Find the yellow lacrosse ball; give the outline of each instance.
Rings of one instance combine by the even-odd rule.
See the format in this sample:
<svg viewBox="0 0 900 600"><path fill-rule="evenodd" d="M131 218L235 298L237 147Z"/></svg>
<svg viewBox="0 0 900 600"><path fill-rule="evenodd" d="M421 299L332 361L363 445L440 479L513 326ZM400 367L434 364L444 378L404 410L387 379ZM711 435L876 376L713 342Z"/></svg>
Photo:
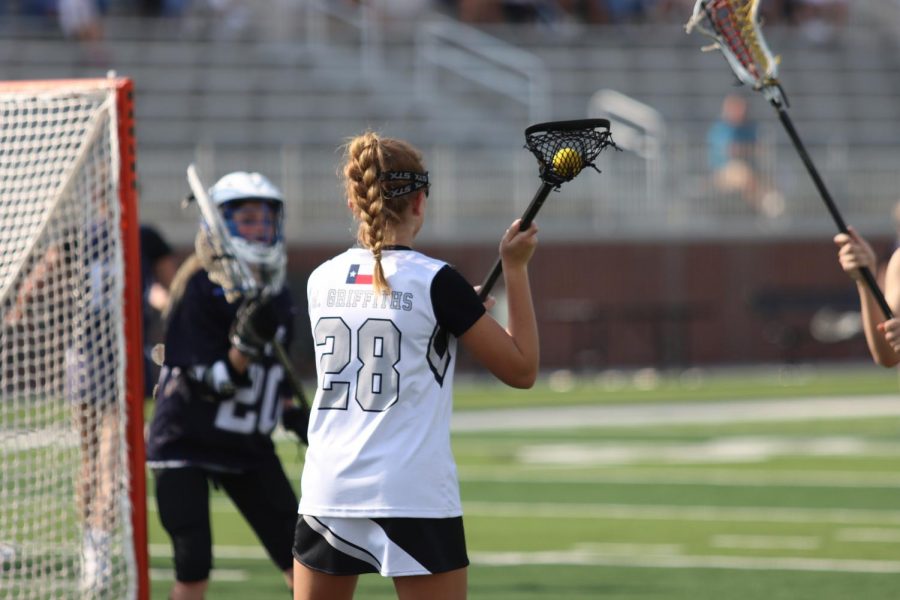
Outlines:
<svg viewBox="0 0 900 600"><path fill-rule="evenodd" d="M580 154L572 148L568 147L564 147L557 151L553 157L552 164L554 171L558 174L564 177L568 177L573 176L579 172L582 166Z"/></svg>

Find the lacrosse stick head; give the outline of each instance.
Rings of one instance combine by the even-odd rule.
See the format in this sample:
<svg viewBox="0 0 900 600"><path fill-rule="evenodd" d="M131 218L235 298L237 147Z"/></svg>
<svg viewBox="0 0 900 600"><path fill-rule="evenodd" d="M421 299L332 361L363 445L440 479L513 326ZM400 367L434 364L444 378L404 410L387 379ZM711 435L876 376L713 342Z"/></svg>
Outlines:
<svg viewBox="0 0 900 600"><path fill-rule="evenodd" d="M531 151L539 163L541 180L551 185L558 186L573 179L587 166L599 171L594 162L601 151L609 146L616 147L609 130L610 122L606 119L585 119L581 120L549 122L532 125L525 130L526 148Z"/></svg>
<svg viewBox="0 0 900 600"><path fill-rule="evenodd" d="M760 0L697 0L691 17L685 26L686 32L691 33L695 30L713 40L713 44L703 48L704 52L717 49L723 53L729 65L740 82L764 93L769 100L781 104L785 104L785 99L778 78L778 67L780 58L773 55L762 33L758 12Z"/></svg>

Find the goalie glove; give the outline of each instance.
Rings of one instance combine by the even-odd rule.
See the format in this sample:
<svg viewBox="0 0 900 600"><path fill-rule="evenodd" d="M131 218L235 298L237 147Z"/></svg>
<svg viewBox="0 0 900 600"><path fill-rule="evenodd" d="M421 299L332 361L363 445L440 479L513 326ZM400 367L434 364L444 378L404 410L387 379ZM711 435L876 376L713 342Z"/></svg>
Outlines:
<svg viewBox="0 0 900 600"><path fill-rule="evenodd" d="M240 352L251 358L257 358L261 356L266 346L275 338L279 325L279 320L270 298L264 299L253 298L244 301L238 310L230 332L230 341Z"/></svg>
<svg viewBox="0 0 900 600"><path fill-rule="evenodd" d="M283 408L281 419L282 425L285 429L294 433L304 444L308 446L308 437L307 433L309 421L309 413L304 408L295 405L291 405Z"/></svg>
<svg viewBox="0 0 900 600"><path fill-rule="evenodd" d="M206 393L200 394L203 399L216 402L229 399L235 395L238 385L249 385L249 380L246 375L241 375L235 371L227 360L220 360L209 366L197 365L190 370L190 379L202 385Z"/></svg>

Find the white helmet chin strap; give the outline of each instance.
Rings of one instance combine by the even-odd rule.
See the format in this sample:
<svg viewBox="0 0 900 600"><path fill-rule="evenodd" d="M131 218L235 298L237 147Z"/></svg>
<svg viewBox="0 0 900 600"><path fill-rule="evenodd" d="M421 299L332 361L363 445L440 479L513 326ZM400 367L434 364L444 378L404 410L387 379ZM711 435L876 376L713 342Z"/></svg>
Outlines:
<svg viewBox="0 0 900 600"><path fill-rule="evenodd" d="M263 288L262 292L267 295L278 293L284 285L286 266L286 254L283 241L279 241L271 245L252 242L240 237L232 236L230 242L236 257L247 264L257 277L257 283Z"/></svg>

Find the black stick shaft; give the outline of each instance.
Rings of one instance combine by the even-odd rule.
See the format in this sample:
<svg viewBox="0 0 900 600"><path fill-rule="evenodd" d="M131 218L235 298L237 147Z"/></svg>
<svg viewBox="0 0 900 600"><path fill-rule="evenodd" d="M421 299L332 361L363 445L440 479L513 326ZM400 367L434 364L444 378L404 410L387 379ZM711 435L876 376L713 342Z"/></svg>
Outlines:
<svg viewBox="0 0 900 600"><path fill-rule="evenodd" d="M780 103L772 101L773 106L777 109L779 118L792 141L822 198L838 229L842 233L848 233L848 228L842 216L804 146L785 108ZM887 319L893 318L893 313L870 270L866 267L860 267L860 271L867 286Z"/></svg>
<svg viewBox="0 0 900 600"><path fill-rule="evenodd" d="M281 364L293 388L302 408L308 412L310 411L310 405L303 391L300 379L296 372L292 363L285 349L279 341L272 339L272 346L277 358Z"/></svg>
<svg viewBox="0 0 900 600"><path fill-rule="evenodd" d="M555 186L544 181L521 218L519 229L524 232L530 225L550 193ZM502 271L502 261L498 256L491 270L481 285L479 296L482 301L488 297L490 289L492 288Z"/></svg>

